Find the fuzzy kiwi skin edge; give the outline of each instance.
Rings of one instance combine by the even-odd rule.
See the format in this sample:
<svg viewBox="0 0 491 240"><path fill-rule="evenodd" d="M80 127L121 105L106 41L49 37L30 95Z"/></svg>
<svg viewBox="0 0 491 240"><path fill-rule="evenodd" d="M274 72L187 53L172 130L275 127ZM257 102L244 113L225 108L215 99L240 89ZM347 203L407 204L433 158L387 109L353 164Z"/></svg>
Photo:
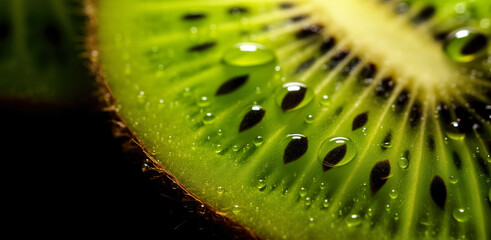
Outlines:
<svg viewBox="0 0 491 240"><path fill-rule="evenodd" d="M116 101L108 85L105 77L102 72L98 58L98 54L92 54L99 52L97 37L98 22L97 21L97 0L84 0L84 11L88 19L85 30L85 49L89 58L89 62L90 70L94 77L97 85L97 95L102 111L107 112L111 121L111 127L114 137L122 143L123 152L129 154L133 159L141 165L146 164L146 171L150 172L149 177L152 181L157 183L162 187L167 188L172 185L178 187L177 191L183 194L182 201L187 201L189 205L196 207L195 211L199 206L203 217L209 219L222 226L226 233L228 233L235 239L251 239L258 240L263 239L249 228L240 224L223 213L200 199L181 184L178 179L174 176L159 163L157 162L134 133L123 120L116 110ZM194 204L189 204L192 201Z"/></svg>

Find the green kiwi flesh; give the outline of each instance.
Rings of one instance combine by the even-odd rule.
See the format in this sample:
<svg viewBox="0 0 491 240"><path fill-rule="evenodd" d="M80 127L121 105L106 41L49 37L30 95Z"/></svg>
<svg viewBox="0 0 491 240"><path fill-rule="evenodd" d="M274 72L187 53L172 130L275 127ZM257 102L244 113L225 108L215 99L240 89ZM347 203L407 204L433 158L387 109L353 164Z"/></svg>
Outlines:
<svg viewBox="0 0 491 240"><path fill-rule="evenodd" d="M63 104L83 101L89 90L88 72L83 65L81 60L83 27L84 20L81 2L58 0L35 1L17 0L6 0L0 2L0 72L2 76L0 83L0 99L6 101L29 102L39 102L53 104Z"/></svg>
<svg viewBox="0 0 491 240"><path fill-rule="evenodd" d="M97 47L93 44L94 60L117 102L114 108L151 156L173 175L190 192L222 213L266 239L489 239L491 218L490 180L491 52L488 41L490 37L491 5L488 1L378 1L374 0L314 1L237 1L165 1L105 0L89 6L89 10L95 13Z"/></svg>

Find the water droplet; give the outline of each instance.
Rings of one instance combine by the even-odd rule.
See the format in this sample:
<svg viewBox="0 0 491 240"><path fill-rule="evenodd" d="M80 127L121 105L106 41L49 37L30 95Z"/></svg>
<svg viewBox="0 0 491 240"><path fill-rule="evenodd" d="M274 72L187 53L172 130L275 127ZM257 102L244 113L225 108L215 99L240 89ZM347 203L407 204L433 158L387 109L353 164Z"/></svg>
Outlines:
<svg viewBox="0 0 491 240"><path fill-rule="evenodd" d="M448 57L453 60L457 62L470 62L483 55L486 53L488 42L487 36L473 29L469 28L462 28L454 31L450 33L445 41L444 46L444 50Z"/></svg>
<svg viewBox="0 0 491 240"><path fill-rule="evenodd" d="M322 203L322 206L325 208L329 207L329 200L328 199L324 199Z"/></svg>
<svg viewBox="0 0 491 240"><path fill-rule="evenodd" d="M311 114L310 114L306 116L305 121L305 122L309 124L313 123L314 119L314 116Z"/></svg>
<svg viewBox="0 0 491 240"><path fill-rule="evenodd" d="M217 130L217 135L219 136L223 136L223 131L220 129Z"/></svg>
<svg viewBox="0 0 491 240"><path fill-rule="evenodd" d="M307 191L304 187L301 187L298 192L298 194L302 197L304 197L306 195Z"/></svg>
<svg viewBox="0 0 491 240"><path fill-rule="evenodd" d="M231 48L226 51L223 57L223 62L231 66L242 67L251 67L258 66L270 63L275 62L276 58L275 54L264 46L256 43L240 43L235 45Z"/></svg>
<svg viewBox="0 0 491 240"><path fill-rule="evenodd" d="M305 207L306 206L310 206L312 203L312 199L310 197L306 197L304 200Z"/></svg>
<svg viewBox="0 0 491 240"><path fill-rule="evenodd" d="M390 213L391 207L388 203L385 207L385 209L388 213L389 211Z"/></svg>
<svg viewBox="0 0 491 240"><path fill-rule="evenodd" d="M259 136L255 137L253 141L255 146L258 147L262 145L264 141L265 140L261 137L263 136Z"/></svg>
<svg viewBox="0 0 491 240"><path fill-rule="evenodd" d="M491 163L491 155L487 155L487 162L490 163Z"/></svg>
<svg viewBox="0 0 491 240"><path fill-rule="evenodd" d="M392 189L389 194L390 198L394 199L398 198L398 192L394 189Z"/></svg>
<svg viewBox="0 0 491 240"><path fill-rule="evenodd" d="M309 226L313 226L315 222L315 219L311 217L310 217L308 221Z"/></svg>
<svg viewBox="0 0 491 240"><path fill-rule="evenodd" d="M265 188L266 186L266 181L263 179L259 179L257 186L259 190L261 190Z"/></svg>
<svg viewBox="0 0 491 240"><path fill-rule="evenodd" d="M206 113L204 117L203 118L203 122L205 125L212 124L215 120L215 116L211 113Z"/></svg>
<svg viewBox="0 0 491 240"><path fill-rule="evenodd" d="M459 222L467 222L469 219L470 218L469 215L465 209L461 208L456 208L458 209L454 209L453 214L454 219L458 221Z"/></svg>
<svg viewBox="0 0 491 240"><path fill-rule="evenodd" d="M367 216L369 217L373 216L373 211L370 207L367 211Z"/></svg>
<svg viewBox="0 0 491 240"><path fill-rule="evenodd" d="M221 152L225 149L219 144L218 143L215 147L215 152L218 154L223 153Z"/></svg>
<svg viewBox="0 0 491 240"><path fill-rule="evenodd" d="M283 111L289 111L296 110L305 106L312 100L314 95L312 90L306 84L298 82L290 82L282 85L282 87L276 91L275 96L275 100L278 106L280 106Z"/></svg>
<svg viewBox="0 0 491 240"><path fill-rule="evenodd" d="M217 192L218 194L222 194L224 192L224 188L220 186L220 187L217 188Z"/></svg>
<svg viewBox="0 0 491 240"><path fill-rule="evenodd" d="M397 221L399 220L399 213L394 213L394 220Z"/></svg>
<svg viewBox="0 0 491 240"><path fill-rule="evenodd" d="M324 106L326 107L330 105L330 100L328 95L323 95L321 98L320 103Z"/></svg>
<svg viewBox="0 0 491 240"><path fill-rule="evenodd" d="M206 107L210 105L210 102L208 98L209 97L203 96L199 98L197 102L198 106L201 107Z"/></svg>
<svg viewBox="0 0 491 240"><path fill-rule="evenodd" d="M449 138L455 140L463 140L465 137L465 133L461 132L459 128L459 122L455 121L454 121L449 124L446 124L445 127L446 133Z"/></svg>
<svg viewBox="0 0 491 240"><path fill-rule="evenodd" d="M357 214L352 214L347 217L346 222L348 227L355 227L361 224L362 220L360 216Z"/></svg>
<svg viewBox="0 0 491 240"><path fill-rule="evenodd" d="M326 184L323 182L321 182L320 185L320 189L322 190L326 189L327 184Z"/></svg>
<svg viewBox="0 0 491 240"><path fill-rule="evenodd" d="M449 181L451 184L455 184L458 183L459 179L457 176L452 175L452 176L449 177Z"/></svg>
<svg viewBox="0 0 491 240"><path fill-rule="evenodd" d="M323 164L324 170L326 170L330 168L342 166L348 163L355 157L357 153L357 149L353 143L349 138L341 137L335 137L333 138L329 138L322 143L320 148L318 157ZM340 151L344 149L346 151ZM336 149L341 149L339 151Z"/></svg>
<svg viewBox="0 0 491 240"><path fill-rule="evenodd" d="M232 212L235 214L239 214L241 209L240 208L238 205L234 205L232 208Z"/></svg>
<svg viewBox="0 0 491 240"><path fill-rule="evenodd" d="M240 149L241 148L237 145L234 145L232 148L232 149L234 152L238 152Z"/></svg>
<svg viewBox="0 0 491 240"><path fill-rule="evenodd" d="M403 169L406 169L407 168L409 164L409 160L405 157L401 157L400 159L399 157L398 163L399 167Z"/></svg>
<svg viewBox="0 0 491 240"><path fill-rule="evenodd" d="M391 142L383 142L381 147L384 149L388 149L392 148L392 146Z"/></svg>

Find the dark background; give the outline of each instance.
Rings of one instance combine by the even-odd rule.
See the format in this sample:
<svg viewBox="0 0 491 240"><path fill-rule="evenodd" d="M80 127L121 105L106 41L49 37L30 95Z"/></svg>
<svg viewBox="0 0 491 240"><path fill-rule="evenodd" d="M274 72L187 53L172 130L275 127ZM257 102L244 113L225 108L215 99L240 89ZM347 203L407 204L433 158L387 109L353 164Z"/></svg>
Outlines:
<svg viewBox="0 0 491 240"><path fill-rule="evenodd" d="M3 130L1 134L3 193L2 216L5 220L2 229L12 232L14 237L33 233L39 236L99 236L109 234L109 236L124 236L130 233L142 236L153 236L159 239L231 239L232 237L219 225L183 205L178 191L155 184L141 169L141 165L137 164L121 151L121 143L115 140L108 123L107 115L97 110L92 106L51 106L43 104L31 104L2 102L0 106L0 126Z"/></svg>

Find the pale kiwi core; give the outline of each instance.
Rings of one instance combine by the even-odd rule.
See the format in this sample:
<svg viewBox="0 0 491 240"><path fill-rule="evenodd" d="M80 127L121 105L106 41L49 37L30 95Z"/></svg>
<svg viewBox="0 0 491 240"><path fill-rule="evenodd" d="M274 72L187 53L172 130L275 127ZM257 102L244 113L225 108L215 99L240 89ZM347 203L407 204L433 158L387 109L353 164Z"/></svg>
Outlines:
<svg viewBox="0 0 491 240"><path fill-rule="evenodd" d="M388 74L397 73L398 81L408 81L412 84L423 86L427 93L432 93L436 91L446 91L457 86L458 80L465 77L455 70L454 63L448 59L438 42L434 41L428 34L423 34L417 31L425 31L425 26L416 29L408 23L406 14L395 18L393 14L380 8L375 2L350 0L336 1L329 1L315 0L317 10L325 13L320 16L320 22L328 24L327 31L334 32L343 39L351 40L347 44L356 49L364 49L360 53L364 54L364 58L376 61L384 67Z"/></svg>

